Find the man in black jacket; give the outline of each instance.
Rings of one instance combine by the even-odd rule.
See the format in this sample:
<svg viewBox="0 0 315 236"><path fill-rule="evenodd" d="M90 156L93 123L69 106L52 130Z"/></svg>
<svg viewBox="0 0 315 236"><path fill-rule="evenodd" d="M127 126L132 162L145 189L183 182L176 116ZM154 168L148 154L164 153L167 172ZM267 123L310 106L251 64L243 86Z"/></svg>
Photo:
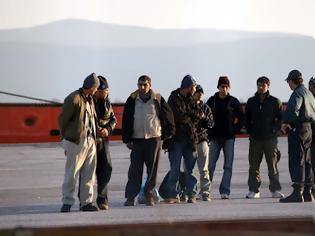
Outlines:
<svg viewBox="0 0 315 236"><path fill-rule="evenodd" d="M281 118L282 105L279 99L274 97L269 94L270 79L264 76L257 79L257 91L254 96L248 99L245 110L246 118L246 128L249 135L249 173L248 180L249 192L246 196L246 198L260 198L260 193L259 189L261 185L260 166L264 154L267 163L269 180L270 182L269 189L273 198L282 198L284 194L280 193L281 187L279 180L279 174L277 166L280 156L280 152L277 147L278 142L277 138L280 132L281 126Z"/></svg>
<svg viewBox="0 0 315 236"><path fill-rule="evenodd" d="M234 97L229 94L230 86L230 82L227 76L221 76L219 78L217 87L219 91L207 101L207 105L211 108L214 118L215 124L211 132L211 138L209 157L210 180L212 181L217 161L219 157L221 149L223 149L224 157L224 171L219 190L222 199L229 199L234 157L234 152L235 134L239 132L242 127L243 121L243 113L240 102Z"/></svg>
<svg viewBox="0 0 315 236"><path fill-rule="evenodd" d="M126 186L125 195L127 199L124 205L127 206L135 206L135 198L140 191L141 187L143 171L143 166L145 163L147 170L147 179L144 188L144 193L146 200L146 205L150 206L154 205L154 190L156 183L158 165L161 146L161 139L170 138L175 132L174 118L171 110L162 96L154 92L151 88L151 77L144 75L138 78L138 89L129 96L125 104L122 121L122 126L123 132L122 137L123 141L131 151L130 158L131 162L128 173L128 181Z"/></svg>
<svg viewBox="0 0 315 236"><path fill-rule="evenodd" d="M177 188L180 174L181 161L183 156L185 167L185 179L186 187L184 195L188 197L188 203L196 203L196 186L197 180L193 175L193 171L197 156L196 150L197 144L197 140L196 125L203 115L203 112L197 108L192 96L196 89L196 82L190 75L186 75L181 82L181 87L171 92L168 103L173 112L176 126L176 131L172 146L169 150L170 171L166 188L167 196L166 202L171 204L179 202L179 196L180 192Z"/></svg>
<svg viewBox="0 0 315 236"><path fill-rule="evenodd" d="M110 180L112 171L111 154L110 156L108 137L113 131L117 123L117 119L116 118L110 101L108 96L109 94L109 88L107 80L103 76L98 76L100 83L97 92L93 95L98 121L98 126L99 128L98 133L99 139L97 143L97 165L96 169L97 185L98 195L96 201L100 210L108 210L108 188L107 186Z"/></svg>

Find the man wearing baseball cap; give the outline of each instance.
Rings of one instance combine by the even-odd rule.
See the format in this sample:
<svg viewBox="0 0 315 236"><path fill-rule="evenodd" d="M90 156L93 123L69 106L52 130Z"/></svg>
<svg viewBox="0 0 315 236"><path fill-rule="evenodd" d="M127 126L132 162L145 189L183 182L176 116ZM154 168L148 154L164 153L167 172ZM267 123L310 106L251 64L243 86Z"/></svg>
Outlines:
<svg viewBox="0 0 315 236"><path fill-rule="evenodd" d="M312 134L311 123L315 121L315 100L312 94L303 84L302 73L298 70L292 70L286 79L286 81L293 92L290 97L283 117L283 123L281 129L283 133L288 133L289 170L292 181L293 192L288 197L280 199L280 202L285 203L294 202L315 201L311 193L311 187L313 183L311 164L311 155L310 151L312 139Z"/></svg>

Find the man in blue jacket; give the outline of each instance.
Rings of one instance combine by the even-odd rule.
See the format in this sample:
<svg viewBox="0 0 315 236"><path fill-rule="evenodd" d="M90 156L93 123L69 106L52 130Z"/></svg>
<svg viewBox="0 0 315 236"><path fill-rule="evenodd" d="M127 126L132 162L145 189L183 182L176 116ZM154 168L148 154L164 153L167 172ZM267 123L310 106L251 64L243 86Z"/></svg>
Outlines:
<svg viewBox="0 0 315 236"><path fill-rule="evenodd" d="M279 200L283 203L294 202L315 201L311 193L311 187L313 182L310 151L312 139L312 133L311 124L315 119L315 101L312 94L303 84L303 80L301 72L297 70L292 70L289 74L286 80L290 88L293 92L290 97L284 115L282 127L281 129L283 133L288 133L289 164L289 171L293 184L292 186L294 190L289 196Z"/></svg>

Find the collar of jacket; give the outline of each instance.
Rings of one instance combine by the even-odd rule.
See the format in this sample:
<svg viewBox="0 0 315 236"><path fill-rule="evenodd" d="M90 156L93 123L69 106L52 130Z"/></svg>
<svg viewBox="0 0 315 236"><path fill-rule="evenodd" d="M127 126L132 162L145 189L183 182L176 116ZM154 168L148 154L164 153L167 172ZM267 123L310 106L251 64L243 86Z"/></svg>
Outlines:
<svg viewBox="0 0 315 236"><path fill-rule="evenodd" d="M267 99L270 95L269 89L266 93L265 99L266 97ZM258 92L256 92L255 95L256 98L260 99L260 94L259 96Z"/></svg>
<svg viewBox="0 0 315 236"><path fill-rule="evenodd" d="M85 95L83 92L83 88L80 88L79 91L79 93L84 100L84 101L88 101L90 104L91 102L93 99L94 98L90 95L86 96Z"/></svg>
<svg viewBox="0 0 315 236"><path fill-rule="evenodd" d="M219 92L216 92L214 95L215 98L222 99L226 99L230 97L230 96L229 92L225 98L220 98L219 96Z"/></svg>
<svg viewBox="0 0 315 236"><path fill-rule="evenodd" d="M151 94L151 98L154 100L158 100L159 98L159 94L154 92L151 88L150 90ZM130 94L130 96L132 99L136 99L139 94L139 91L138 90L134 91L134 92Z"/></svg>

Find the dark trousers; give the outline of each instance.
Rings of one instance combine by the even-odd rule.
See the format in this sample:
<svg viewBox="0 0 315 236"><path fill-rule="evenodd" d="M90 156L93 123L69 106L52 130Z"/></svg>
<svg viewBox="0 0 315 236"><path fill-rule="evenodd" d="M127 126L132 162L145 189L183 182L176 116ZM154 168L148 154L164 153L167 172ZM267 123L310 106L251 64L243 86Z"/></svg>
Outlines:
<svg viewBox="0 0 315 236"><path fill-rule="evenodd" d="M301 185L303 188L304 184L306 185L312 185L313 181L312 176L311 156L311 152L312 132L310 123L303 123L294 127L289 131L288 136L289 161L289 168L291 179L293 183Z"/></svg>
<svg viewBox="0 0 315 236"><path fill-rule="evenodd" d="M109 150L109 144L107 140L106 140L101 143L97 145L97 165L96 169L97 185L97 189L98 195L97 200L101 199L106 201L107 203L108 199L108 184L110 180L112 172L112 168L111 157Z"/></svg>
<svg viewBox="0 0 315 236"><path fill-rule="evenodd" d="M280 159L280 153L277 147L278 142L277 138L273 138L264 140L258 140L250 137L249 150L249 174L248 181L249 191L255 192L259 192L259 189L261 185L260 169L260 165L262 161L263 155L265 155L266 163L267 163L269 180L270 182L269 186L269 190L272 192L279 190L281 190L281 186L279 180L279 174L278 170L277 165Z"/></svg>
<svg viewBox="0 0 315 236"><path fill-rule="evenodd" d="M128 173L128 180L125 191L125 198L135 198L138 194L140 192L142 180L144 163L146 165L147 173L147 179L144 188L144 193L145 197L153 197L153 190L156 185L157 172L160 153L161 139L159 138L153 138L149 139L133 139L133 148L130 155L130 161L131 161Z"/></svg>

